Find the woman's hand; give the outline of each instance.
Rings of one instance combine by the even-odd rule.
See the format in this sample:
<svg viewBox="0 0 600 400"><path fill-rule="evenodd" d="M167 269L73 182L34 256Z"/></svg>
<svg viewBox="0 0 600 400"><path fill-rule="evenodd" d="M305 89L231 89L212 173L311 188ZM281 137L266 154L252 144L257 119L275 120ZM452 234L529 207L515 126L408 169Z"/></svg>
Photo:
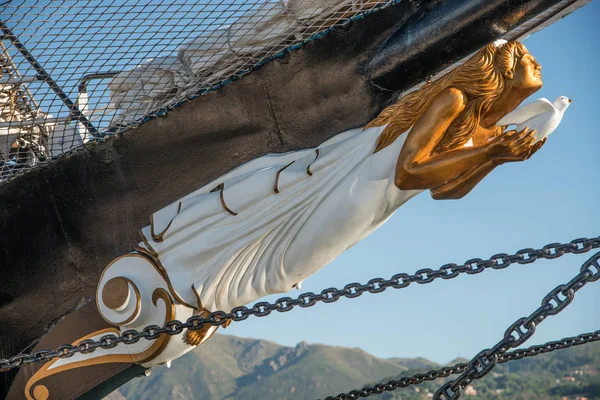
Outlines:
<svg viewBox="0 0 600 400"><path fill-rule="evenodd" d="M485 151L488 156L496 165L503 164L507 162L513 162L524 161L528 159L537 151L542 147L546 140L545 138L535 144L535 131L525 127L522 131L510 130L493 139L488 144Z"/></svg>

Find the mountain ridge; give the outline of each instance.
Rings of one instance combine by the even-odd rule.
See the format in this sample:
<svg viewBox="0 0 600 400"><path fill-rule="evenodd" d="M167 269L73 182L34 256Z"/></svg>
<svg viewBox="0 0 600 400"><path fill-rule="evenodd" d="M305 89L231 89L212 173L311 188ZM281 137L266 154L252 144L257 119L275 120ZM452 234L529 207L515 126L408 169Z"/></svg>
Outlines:
<svg viewBox="0 0 600 400"><path fill-rule="evenodd" d="M199 348L174 361L171 368L155 367L150 376L134 379L108 396L105 400L141 399L145 400L166 399L182 400L193 399L203 400L240 399L256 400L275 399L316 399L360 388L372 384L437 369L442 366L423 357L413 358L394 357L387 359L376 357L361 349L302 342L293 347L281 345L271 341L243 338L227 335L216 335ZM564 396L574 400L579 395L592 399L600 399L600 342L499 365L488 376L472 385L473 399L560 399ZM392 399L415 400L428 399L446 380L438 380L380 395L378 399ZM455 359L449 365L467 360Z"/></svg>

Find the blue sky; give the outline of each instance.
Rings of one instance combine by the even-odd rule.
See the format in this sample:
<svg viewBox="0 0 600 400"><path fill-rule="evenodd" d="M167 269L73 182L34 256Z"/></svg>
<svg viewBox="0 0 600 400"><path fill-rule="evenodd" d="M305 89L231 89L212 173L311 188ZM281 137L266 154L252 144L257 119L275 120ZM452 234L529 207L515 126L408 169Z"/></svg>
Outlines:
<svg viewBox="0 0 600 400"><path fill-rule="evenodd" d="M318 292L327 287L341 287L350 282L365 282L374 277L388 278L398 272L412 273L421 268L436 268L448 262L462 262L474 257L486 258L500 252L512 252L525 247L540 247L548 243L600 235L600 111L600 88L598 44L600 33L597 23L600 17L600 2L595 1L522 42L543 66L544 87L531 98L545 97L551 100L562 94L574 99L561 124L541 150L526 162L504 165L492 173L467 197L458 201L435 201L425 192L400 208L384 226L304 282L302 290L289 293L294 296L306 291ZM568 255L556 260L544 260L528 265L515 265L500 271L486 271L481 274L389 291L377 295L367 294L353 300L344 299L332 304L321 304L309 309L300 309L284 314L275 313L267 318L250 318L242 323L235 323L221 333L272 340L285 345L295 345L298 341L359 348L381 357L425 357L438 362L447 362L456 357L469 357L497 342L511 323L536 309L545 295L556 286L571 279L591 254L583 255ZM565 311L545 321L526 345L539 343L585 332L600 329L600 281L583 288ZM282 296L272 296L267 299L272 301Z"/></svg>

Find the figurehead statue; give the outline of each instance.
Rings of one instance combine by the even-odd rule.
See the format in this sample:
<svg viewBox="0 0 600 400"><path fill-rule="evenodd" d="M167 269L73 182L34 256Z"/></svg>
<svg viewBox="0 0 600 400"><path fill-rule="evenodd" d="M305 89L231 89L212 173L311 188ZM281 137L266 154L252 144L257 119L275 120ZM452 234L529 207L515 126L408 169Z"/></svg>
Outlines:
<svg viewBox="0 0 600 400"><path fill-rule="evenodd" d="M526 160L544 144L544 139L533 146L535 133L527 129L520 132L510 131L502 135L503 128L496 125L499 120L542 86L541 67L522 43L499 41L485 47L477 52L464 63L442 77L401 98L394 104L388 107L366 127L386 126L378 140L375 151L379 151L392 143L401 135L410 130L410 136L402 150L396 171L396 184L401 189L431 189L432 196L437 199L458 198L464 196L486 175L495 167L506 162Z"/></svg>
<svg viewBox="0 0 600 400"><path fill-rule="evenodd" d="M507 130L498 122L542 86L541 67L521 43L504 41L488 45L445 75L399 98L364 127L344 131L316 147L282 154L269 154L247 162L150 216L150 224L140 230L140 242L132 252L116 259L106 267L99 281L96 295L98 312L117 331L140 330L149 325L161 325L172 319L185 320L191 316L221 310L226 312L270 294L286 292L300 287L301 282L386 222L399 207L418 194L427 191L437 200L462 198L493 169L505 163L528 160L546 141L536 139L533 129ZM206 341L217 328L211 326L195 331L185 330L174 336L161 336L158 340L118 346L47 363L40 374L104 362L129 362L149 366L168 363ZM106 332L91 332L84 338L98 340ZM33 391L37 377L27 387Z"/></svg>

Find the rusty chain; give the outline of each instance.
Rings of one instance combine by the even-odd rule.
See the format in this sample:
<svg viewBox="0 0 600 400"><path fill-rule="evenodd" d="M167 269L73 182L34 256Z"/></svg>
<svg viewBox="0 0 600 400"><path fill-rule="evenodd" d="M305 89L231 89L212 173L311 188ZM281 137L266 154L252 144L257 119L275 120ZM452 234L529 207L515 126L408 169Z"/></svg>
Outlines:
<svg viewBox="0 0 600 400"><path fill-rule="evenodd" d="M220 326L230 321L243 321L250 316L267 317L272 311L287 312L298 306L304 308L313 306L319 302L329 303L337 301L342 297L355 298L366 292L373 293L380 293L391 287L395 289L402 289L414 282L421 284L427 284L439 278L446 280L454 278L463 273L471 275L480 273L487 269L503 269L513 264L530 264L539 259L554 259L568 253L581 254L600 247L600 237L590 238L580 238L567 243L551 243L539 249L527 248L510 255L505 253L496 254L488 259L473 258L460 265L451 263L434 270L429 268L421 269L411 275L406 273L397 274L388 279L378 278L372 279L366 284L350 283L342 289L332 288L325 289L319 294L309 292L301 294L297 298L283 297L273 303L259 302L249 308L244 306L233 308L230 312L216 311L205 317L195 315L182 322L177 320L169 321L162 326L150 325L141 330L126 330L119 335L111 334L104 335L98 340L89 339L81 341L76 345L67 344L60 346L54 350L44 349L31 354L19 354L8 359L0 359L0 373L16 368L38 362L46 362L55 358L68 358L77 353L90 353L99 348L110 349L122 343L127 345L137 343L140 339L155 340L163 334L174 335L182 333L184 329L195 330L202 329L205 324Z"/></svg>
<svg viewBox="0 0 600 400"><path fill-rule="evenodd" d="M370 396L414 385L420 384L426 381L432 381L439 378L445 378L451 375L465 372L469 367L469 363L459 363L454 365L428 371L429 372L415 374L409 377L404 377L375 385L325 398L325 400L353 400ZM524 349L516 350L500 355L497 362L503 363L524 358L581 345L597 341L600 341L600 330L594 332L586 333L577 336L564 338L560 340L548 342L542 345L535 345Z"/></svg>

